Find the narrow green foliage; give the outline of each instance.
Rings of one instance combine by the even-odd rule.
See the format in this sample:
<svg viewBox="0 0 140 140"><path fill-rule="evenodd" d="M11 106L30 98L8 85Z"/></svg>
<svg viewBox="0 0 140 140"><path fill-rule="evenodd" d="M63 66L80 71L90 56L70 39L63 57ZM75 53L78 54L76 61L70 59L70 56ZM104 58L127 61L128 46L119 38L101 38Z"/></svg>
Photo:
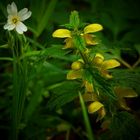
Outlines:
<svg viewBox="0 0 140 140"><path fill-rule="evenodd" d="M51 16L53 12L57 2L57 0L51 0L43 16L44 17L41 17L39 21L40 21L37 29L37 35L35 36L39 37L42 32L46 27Z"/></svg>
<svg viewBox="0 0 140 140"><path fill-rule="evenodd" d="M84 117L84 121L88 135L88 139L91 140L95 140L94 135L93 137L92 129L90 125L90 122L88 116L86 107L84 101L80 92L79 91L79 96L82 109L83 117Z"/></svg>
<svg viewBox="0 0 140 140"><path fill-rule="evenodd" d="M27 63L26 59L23 59L22 61L19 59L21 54L25 52L22 51L24 51L23 47L25 47L25 42L24 44L23 40L18 40L18 38L19 37L15 36L15 41L13 40L11 40L11 42L12 43L8 44L12 46L13 58L13 98L12 119L12 134L11 139L13 140L17 140L18 138L19 131L20 125L22 118L24 107L25 100L26 94L27 85L28 81L28 72Z"/></svg>
<svg viewBox="0 0 140 140"><path fill-rule="evenodd" d="M0 60L4 61L2 60L7 61L13 61L13 58L7 57L0 57Z"/></svg>
<svg viewBox="0 0 140 140"><path fill-rule="evenodd" d="M40 81L36 81L35 80L34 85L36 85L33 90L32 92L33 94L31 97L30 101L27 107L26 108L24 116L26 117L24 117L25 119L25 123L27 123L27 122L30 118L36 108L39 104L43 93L44 88L43 87L43 83Z"/></svg>

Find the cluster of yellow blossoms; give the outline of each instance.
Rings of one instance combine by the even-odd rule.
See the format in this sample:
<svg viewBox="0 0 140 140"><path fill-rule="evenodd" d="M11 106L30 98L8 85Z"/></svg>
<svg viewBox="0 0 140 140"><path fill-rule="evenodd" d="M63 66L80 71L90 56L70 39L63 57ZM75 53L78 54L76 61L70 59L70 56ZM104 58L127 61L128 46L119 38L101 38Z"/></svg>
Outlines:
<svg viewBox="0 0 140 140"><path fill-rule="evenodd" d="M78 79L82 79L83 82L84 80L83 84L85 87L85 94L83 96L84 100L86 101L90 101L94 102L90 104L88 108L88 112L91 113L98 112L98 116L97 120L103 119L102 118L106 115L104 105L98 101L98 97L97 96L94 92L94 89L93 84L88 82L83 75L84 75L84 71L85 72L83 68L84 68L84 63L80 58L80 60L73 62L71 66L72 70L69 71L67 75L67 79L70 80ZM91 60L93 66L96 66L97 70L98 69L102 76L109 79L112 78L112 75L106 70L120 66L120 64L117 60L113 59L108 60L104 60L104 58L101 54L97 53L93 59L92 58L92 62Z"/></svg>
<svg viewBox="0 0 140 140"><path fill-rule="evenodd" d="M87 45L96 45L97 43L93 38L97 37L96 36L89 33L94 33L99 31L103 29L102 25L98 24L89 24L91 25L87 25L84 29L83 32L80 33L81 37L82 37L84 38ZM68 48L72 48L74 47L72 35L73 35L73 32L67 29L59 29L55 31L52 36L54 37L61 38L66 38L64 42L67 44L63 47L66 49Z"/></svg>

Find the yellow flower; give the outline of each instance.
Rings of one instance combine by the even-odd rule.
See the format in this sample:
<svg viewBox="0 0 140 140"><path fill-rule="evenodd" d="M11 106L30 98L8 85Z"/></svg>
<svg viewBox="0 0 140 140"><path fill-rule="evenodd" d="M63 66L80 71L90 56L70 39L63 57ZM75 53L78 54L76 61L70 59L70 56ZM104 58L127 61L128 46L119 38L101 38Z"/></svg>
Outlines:
<svg viewBox="0 0 140 140"><path fill-rule="evenodd" d="M98 53L97 53L93 59L92 62L93 60L93 65L94 63L99 70L103 77L108 78L108 79L112 78L112 74L111 76L107 70L110 69L120 66L120 63L116 60L115 59L105 60L104 59L103 55L102 55Z"/></svg>
<svg viewBox="0 0 140 140"><path fill-rule="evenodd" d="M102 120L100 119L104 119L103 118L106 114L105 109L103 104L98 101L95 101L88 106L88 111L89 113L93 113L97 112L98 114L98 116L97 121Z"/></svg>
<svg viewBox="0 0 140 140"><path fill-rule="evenodd" d="M81 33L81 37L82 36L84 37L87 44L88 45L95 45L98 43L92 39L95 37L95 36L91 34L88 33L92 33L97 32L103 29L102 25L98 24L91 24L87 25L84 29L83 33ZM57 29L57 30L53 32L52 36L54 37L61 38L66 38L65 41L66 45L64 46L65 50L67 48L73 48L72 32L73 31L71 31L67 29Z"/></svg>
<svg viewBox="0 0 140 140"><path fill-rule="evenodd" d="M115 87L115 89L114 89L116 94L118 97L118 101L120 106L125 109L127 110L131 110L130 109L127 105L126 100L125 102L125 98L133 98L139 96L137 94L133 89L129 88L119 87Z"/></svg>
<svg viewBox="0 0 140 140"><path fill-rule="evenodd" d="M82 76L83 70L79 69L81 70L70 70L67 74L67 78L68 80L72 80L79 79L80 78L81 80Z"/></svg>
<svg viewBox="0 0 140 140"><path fill-rule="evenodd" d="M71 69L67 74L67 79L70 80L78 79L78 78L82 79L83 75L82 77L83 73L83 69L82 68L84 64L84 63L82 59L80 59L76 61L71 64L72 71Z"/></svg>
<svg viewBox="0 0 140 140"><path fill-rule="evenodd" d="M77 61L73 62L71 66L72 70L80 70L82 68L83 64L81 61Z"/></svg>

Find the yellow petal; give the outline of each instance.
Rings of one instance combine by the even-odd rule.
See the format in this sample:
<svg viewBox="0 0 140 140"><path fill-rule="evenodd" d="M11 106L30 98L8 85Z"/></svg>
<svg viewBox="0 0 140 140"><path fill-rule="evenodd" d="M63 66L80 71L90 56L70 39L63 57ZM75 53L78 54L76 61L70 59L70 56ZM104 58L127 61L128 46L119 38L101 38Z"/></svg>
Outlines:
<svg viewBox="0 0 140 140"><path fill-rule="evenodd" d="M99 31L103 29L102 25L98 24L91 24L87 26L84 28L84 34L91 33Z"/></svg>
<svg viewBox="0 0 140 140"><path fill-rule="evenodd" d="M98 117L96 121L98 121L102 119L103 119L106 114L105 108L103 106L102 108L98 110Z"/></svg>
<svg viewBox="0 0 140 140"><path fill-rule="evenodd" d="M71 68L73 70L79 70L83 67L83 63L79 61L76 61L72 63Z"/></svg>
<svg viewBox="0 0 140 140"><path fill-rule="evenodd" d="M70 80L79 79L77 78L82 78L82 71L80 70L75 71L77 70L70 70L67 75L67 79Z"/></svg>
<svg viewBox="0 0 140 140"><path fill-rule="evenodd" d="M64 42L66 43L63 49L73 48L73 43L72 38L67 38L67 40L66 38Z"/></svg>
<svg viewBox="0 0 140 140"><path fill-rule="evenodd" d="M92 59L94 60L92 60L95 65L97 66L101 66L103 62L104 58L101 54L96 54L96 56Z"/></svg>
<svg viewBox="0 0 140 140"><path fill-rule="evenodd" d="M103 62L102 67L104 69L109 69L114 68L120 66L120 64L117 60L113 59L109 59L111 60L107 60Z"/></svg>
<svg viewBox="0 0 140 140"><path fill-rule="evenodd" d="M100 71L102 76L108 79L114 78L113 77L112 75L107 72L109 71L103 70Z"/></svg>
<svg viewBox="0 0 140 140"><path fill-rule="evenodd" d="M133 89L129 88L120 87L116 87L115 90L115 91L119 98L120 97L124 97L131 98L139 96L138 95Z"/></svg>
<svg viewBox="0 0 140 140"><path fill-rule="evenodd" d="M98 57L102 59L103 60L104 60L104 56L102 54L98 53L96 53L95 58Z"/></svg>
<svg viewBox="0 0 140 140"><path fill-rule="evenodd" d="M126 99L120 98L118 102L119 102L120 107L121 107L126 110L131 110L131 108L127 106L127 104L125 100Z"/></svg>
<svg viewBox="0 0 140 140"><path fill-rule="evenodd" d="M93 90L93 84L88 82L89 81L85 81L84 85L85 84L86 93L87 92L93 92L94 88Z"/></svg>
<svg viewBox="0 0 140 140"><path fill-rule="evenodd" d="M59 29L55 31L54 31L52 35L53 37L62 38L67 38L67 37L71 38L71 31L70 31L66 29Z"/></svg>
<svg viewBox="0 0 140 140"><path fill-rule="evenodd" d="M84 37L87 45L95 45L99 43L95 41L93 36L90 34L84 34Z"/></svg>
<svg viewBox="0 0 140 140"><path fill-rule="evenodd" d="M101 103L97 101L96 101L92 103L91 103L88 108L88 112L91 113L93 113L97 111L103 107L104 105Z"/></svg>

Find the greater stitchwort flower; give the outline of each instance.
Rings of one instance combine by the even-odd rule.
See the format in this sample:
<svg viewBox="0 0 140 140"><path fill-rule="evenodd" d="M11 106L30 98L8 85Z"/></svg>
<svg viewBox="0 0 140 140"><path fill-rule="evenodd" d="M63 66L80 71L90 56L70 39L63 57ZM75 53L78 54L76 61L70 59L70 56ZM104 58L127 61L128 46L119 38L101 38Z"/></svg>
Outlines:
<svg viewBox="0 0 140 140"><path fill-rule="evenodd" d="M18 10L16 5L13 1L11 5L9 3L7 7L8 17L7 23L4 25L4 29L7 30L14 30L14 29L20 34L24 34L22 33L27 31L27 27L21 22L27 19L31 16L31 11L27 11L29 10L26 8L23 9L18 12Z"/></svg>

